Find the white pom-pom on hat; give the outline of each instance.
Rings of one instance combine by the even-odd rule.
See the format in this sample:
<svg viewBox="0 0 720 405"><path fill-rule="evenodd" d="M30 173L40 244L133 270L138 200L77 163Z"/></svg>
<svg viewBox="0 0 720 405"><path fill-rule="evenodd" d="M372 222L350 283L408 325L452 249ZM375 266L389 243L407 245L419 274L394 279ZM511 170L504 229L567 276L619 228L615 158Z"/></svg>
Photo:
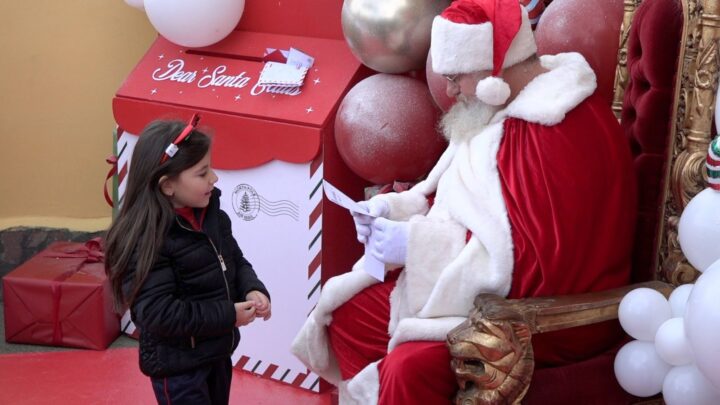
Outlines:
<svg viewBox="0 0 720 405"><path fill-rule="evenodd" d="M475 96L482 102L490 105L497 106L505 104L509 98L511 93L509 85L501 77L489 76L479 81L476 86Z"/></svg>

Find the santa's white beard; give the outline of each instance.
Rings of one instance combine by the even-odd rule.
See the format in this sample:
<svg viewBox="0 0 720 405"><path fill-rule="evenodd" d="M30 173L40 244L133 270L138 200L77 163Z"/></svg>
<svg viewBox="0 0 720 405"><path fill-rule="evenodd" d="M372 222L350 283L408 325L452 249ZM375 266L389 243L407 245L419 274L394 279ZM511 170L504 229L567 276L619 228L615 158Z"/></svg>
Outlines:
<svg viewBox="0 0 720 405"><path fill-rule="evenodd" d="M466 141L481 132L491 119L495 113L499 110L499 107L488 105L476 99L471 101L459 101L453 105L449 111L443 116L440 122L439 127L446 139L457 142Z"/></svg>

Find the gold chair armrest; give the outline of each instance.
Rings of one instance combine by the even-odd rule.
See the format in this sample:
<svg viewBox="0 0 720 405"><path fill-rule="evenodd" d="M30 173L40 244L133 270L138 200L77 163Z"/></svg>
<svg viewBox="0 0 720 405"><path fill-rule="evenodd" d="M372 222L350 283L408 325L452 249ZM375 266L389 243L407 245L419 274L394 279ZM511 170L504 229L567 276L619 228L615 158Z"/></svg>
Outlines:
<svg viewBox="0 0 720 405"><path fill-rule="evenodd" d="M659 281L651 281L598 292L562 296L506 300L491 294L482 294L477 296L474 303L476 308L481 308L492 317L496 313L494 309L497 305L510 307L514 311L521 313L532 334L541 333L598 323L617 318L620 301L629 292L634 289L643 287L653 289L660 292L667 298L674 288L672 285Z"/></svg>
<svg viewBox="0 0 720 405"><path fill-rule="evenodd" d="M530 384L534 367L531 335L597 323L617 318L620 301L632 289L646 287L660 292L667 297L675 287L664 282L652 281L604 291L564 296L508 300L493 294L479 294L474 301L475 307L466 321L449 332L447 342L452 359L451 364L460 388L456 397L456 404L505 404L518 403L524 396Z"/></svg>

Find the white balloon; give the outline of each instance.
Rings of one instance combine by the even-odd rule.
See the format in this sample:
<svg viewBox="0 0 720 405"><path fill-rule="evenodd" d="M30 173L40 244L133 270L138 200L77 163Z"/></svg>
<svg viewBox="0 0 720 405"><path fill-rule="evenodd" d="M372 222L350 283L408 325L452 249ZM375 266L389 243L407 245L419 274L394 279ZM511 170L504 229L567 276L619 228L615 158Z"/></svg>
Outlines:
<svg viewBox="0 0 720 405"><path fill-rule="evenodd" d="M697 280L688 300L684 321L686 335L695 356L696 366L713 385L716 389L720 389L720 260L712 264Z"/></svg>
<svg viewBox="0 0 720 405"><path fill-rule="evenodd" d="M640 397L646 397L656 395L661 391L665 377L671 367L658 356L653 343L635 340L625 345L617 352L614 364L614 369L616 377L621 387L630 394Z"/></svg>
<svg viewBox="0 0 720 405"><path fill-rule="evenodd" d="M682 317L676 317L668 320L661 325L655 337L655 345L659 356L666 362L675 366L680 366L692 363L693 359L693 353L685 334L684 325L684 321Z"/></svg>
<svg viewBox="0 0 720 405"><path fill-rule="evenodd" d="M139 9L144 9L144 0L124 0L126 4L127 4L132 7Z"/></svg>
<svg viewBox="0 0 720 405"><path fill-rule="evenodd" d="M649 288L638 288L631 291L627 294L623 298L619 306L619 320L624 330L631 336L636 339L646 341L652 341L657 331L661 324L671 318L672 314L670 306L667 300L661 293Z"/></svg>
<svg viewBox="0 0 720 405"><path fill-rule="evenodd" d="M687 301L694 285L695 284L683 284L685 285L678 286L670 295L668 300L670 304L672 312L672 317L684 317Z"/></svg>
<svg viewBox="0 0 720 405"><path fill-rule="evenodd" d="M682 251L690 263L699 271L704 271L707 267L720 258L720 251L718 242L720 238L720 212L717 208L720 204L720 193L710 188L706 188L691 199L683 211L678 226L678 241Z"/></svg>
<svg viewBox="0 0 720 405"><path fill-rule="evenodd" d="M715 405L720 403L720 394L694 365L675 367L669 371L664 381L662 390L665 403L668 405Z"/></svg>
<svg viewBox="0 0 720 405"><path fill-rule="evenodd" d="M245 0L145 0L145 10L152 25L163 37L176 44L189 47L201 47L211 45L225 38L237 25L244 11Z"/></svg>

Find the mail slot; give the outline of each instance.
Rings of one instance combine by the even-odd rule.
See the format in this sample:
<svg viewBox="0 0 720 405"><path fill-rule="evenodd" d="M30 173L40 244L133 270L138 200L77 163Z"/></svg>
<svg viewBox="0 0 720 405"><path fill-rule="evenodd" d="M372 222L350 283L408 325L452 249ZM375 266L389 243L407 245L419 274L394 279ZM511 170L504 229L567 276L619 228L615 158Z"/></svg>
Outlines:
<svg viewBox="0 0 720 405"><path fill-rule="evenodd" d="M270 378L315 391L319 390L318 377L309 372L289 351L291 341L317 302L323 282L334 275L347 271L362 253L362 246L356 241L351 217L345 210L326 200L322 191L323 181L329 181L355 199L361 199L366 183L351 172L341 160L334 141L333 124L338 105L349 88L367 74L342 40L242 31L236 31L218 44L198 50L185 49L159 37L123 83L113 100L113 112L118 126L115 144L118 166L115 195L116 205L122 203L133 148L143 127L154 119L166 117L186 119L196 112L201 114L201 126L212 129L213 166L220 178L216 186L222 190L221 206L232 218L234 237L272 294L273 316L269 322L256 322L242 329L243 340L233 358L237 367ZM307 73L298 95L271 94L257 83L268 48L283 50L293 47L314 57L314 63Z"/></svg>

